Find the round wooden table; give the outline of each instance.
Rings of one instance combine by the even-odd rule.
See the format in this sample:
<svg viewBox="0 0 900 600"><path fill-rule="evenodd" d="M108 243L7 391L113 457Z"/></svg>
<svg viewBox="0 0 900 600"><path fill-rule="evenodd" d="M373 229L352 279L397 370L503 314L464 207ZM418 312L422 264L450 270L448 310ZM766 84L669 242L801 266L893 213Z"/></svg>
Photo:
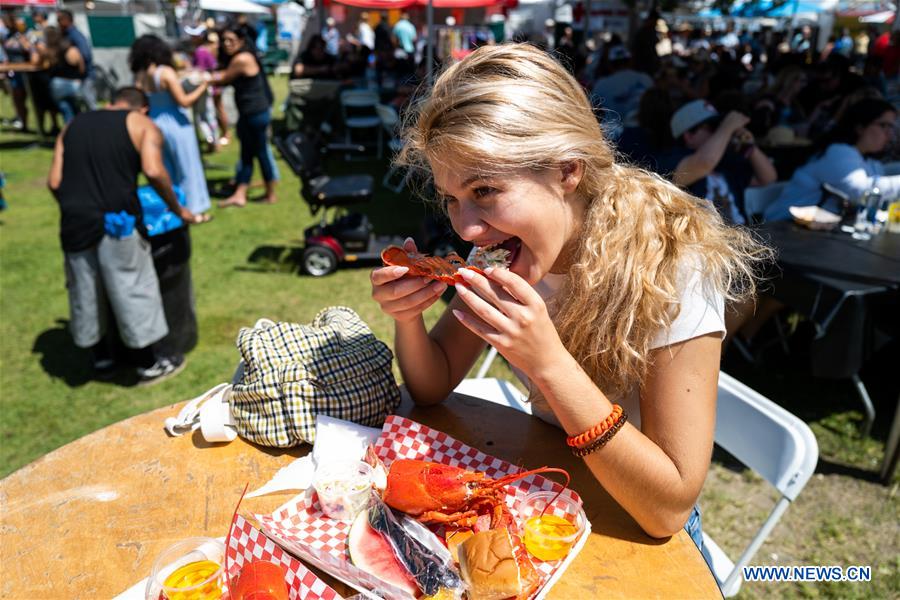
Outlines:
<svg viewBox="0 0 900 600"><path fill-rule="evenodd" d="M310 450L310 445L285 451L257 447L240 439L230 444L207 444L198 433L177 438L168 437L163 430L163 420L178 413L178 404L133 417L90 434L49 454L0 481L0 598L110 598L147 576L157 554L177 540L196 535L225 536L233 509L246 482L254 489L269 480L277 470ZM427 408L415 407L405 398L399 413L457 438L492 455L526 467L549 465L566 468L572 475L571 487L580 494L594 531L581 552L548 597L552 598L645 598L658 597L721 598L721 594L700 553L684 531L665 541L647 537L626 512L596 483L582 461L568 452L558 430L528 415L472 397L453 395L443 404ZM245 500L241 512L270 512L291 498L290 492ZM351 595L350 590L326 576L339 592Z"/></svg>

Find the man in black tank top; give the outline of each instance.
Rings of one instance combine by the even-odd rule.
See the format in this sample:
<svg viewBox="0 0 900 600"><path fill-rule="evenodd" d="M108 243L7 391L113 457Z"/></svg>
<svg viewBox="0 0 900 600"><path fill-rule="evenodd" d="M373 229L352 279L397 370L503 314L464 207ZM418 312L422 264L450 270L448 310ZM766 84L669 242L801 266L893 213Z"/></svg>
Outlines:
<svg viewBox="0 0 900 600"><path fill-rule="evenodd" d="M69 123L57 139L48 185L60 205L61 217L60 237L65 257L66 282L71 314L70 326L76 346L93 349L96 369L103 371L114 366L105 339L109 311L114 315L120 336L126 346L136 351L139 378L144 382L156 381L177 371L179 366L168 359L154 355L152 345L168 333L159 286L136 192L138 175L142 171L170 209L187 223L195 222L195 216L179 204L162 159L163 137L147 115L147 95L135 88L121 88L107 109L80 114Z"/></svg>

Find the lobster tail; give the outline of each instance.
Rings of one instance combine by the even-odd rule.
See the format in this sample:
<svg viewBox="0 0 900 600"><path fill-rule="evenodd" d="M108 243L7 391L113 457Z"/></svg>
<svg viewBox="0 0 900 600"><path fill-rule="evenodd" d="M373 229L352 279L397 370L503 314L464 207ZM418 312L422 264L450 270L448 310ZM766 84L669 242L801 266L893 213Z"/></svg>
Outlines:
<svg viewBox="0 0 900 600"><path fill-rule="evenodd" d="M382 251L381 256L382 260L385 265L414 268L417 261L423 255L411 254L402 248L397 246L389 246Z"/></svg>
<svg viewBox="0 0 900 600"><path fill-rule="evenodd" d="M457 253L451 253L445 257L430 256L417 252L408 252L399 246L389 246L382 251L381 256L383 263L388 266L408 267L410 275L425 277L452 285L465 282L458 273L459 268L471 268L482 274L482 270L469 266Z"/></svg>

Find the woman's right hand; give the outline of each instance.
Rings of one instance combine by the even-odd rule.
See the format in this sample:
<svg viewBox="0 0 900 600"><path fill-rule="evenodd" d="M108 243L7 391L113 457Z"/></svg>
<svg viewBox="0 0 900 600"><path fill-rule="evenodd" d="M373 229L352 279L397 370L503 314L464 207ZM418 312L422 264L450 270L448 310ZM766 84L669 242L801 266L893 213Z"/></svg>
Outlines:
<svg viewBox="0 0 900 600"><path fill-rule="evenodd" d="M408 322L417 318L428 308L438 300L447 287L445 283L421 277L407 276L408 267L388 266L374 269L370 277L372 285L372 297L380 305L381 310L398 322ZM403 245L404 251L417 252L416 244L411 238L407 238Z"/></svg>

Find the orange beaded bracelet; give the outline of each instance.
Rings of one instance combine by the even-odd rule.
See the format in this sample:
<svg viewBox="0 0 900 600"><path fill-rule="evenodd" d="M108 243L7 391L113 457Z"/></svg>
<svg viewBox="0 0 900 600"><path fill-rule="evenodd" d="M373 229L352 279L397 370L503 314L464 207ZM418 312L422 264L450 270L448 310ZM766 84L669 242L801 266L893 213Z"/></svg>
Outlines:
<svg viewBox="0 0 900 600"><path fill-rule="evenodd" d="M578 435L568 437L566 441L568 446L575 448L588 444L597 438L601 436L618 422L623 412L622 406L614 403L613 409L608 417L588 430Z"/></svg>
<svg viewBox="0 0 900 600"><path fill-rule="evenodd" d="M620 417L612 427L599 437L584 447L573 447L571 450L573 454L579 457L584 457L603 448L612 438L623 427L627 420L627 414L624 410Z"/></svg>

